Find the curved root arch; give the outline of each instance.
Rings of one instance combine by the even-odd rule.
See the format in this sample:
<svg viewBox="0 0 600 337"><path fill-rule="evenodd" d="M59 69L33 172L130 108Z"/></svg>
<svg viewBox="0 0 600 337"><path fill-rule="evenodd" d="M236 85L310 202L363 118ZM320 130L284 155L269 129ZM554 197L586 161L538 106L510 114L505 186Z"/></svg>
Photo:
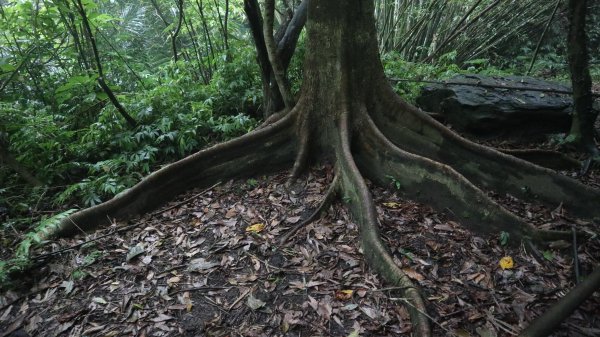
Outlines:
<svg viewBox="0 0 600 337"><path fill-rule="evenodd" d="M367 116L367 131L362 133L356 148L357 155L360 159L361 168L371 180L378 182L382 186L389 185L389 177L394 177L400 184L400 191L405 197L425 203L430 205L439 211L448 211L464 225L471 230L480 233L498 233L502 231L510 233L512 237L520 239L530 238L536 241L567 239L571 236L569 232L540 230L506 210L491 199L482 191L450 166L401 150L384 136L371 119Z"/></svg>
<svg viewBox="0 0 600 337"><path fill-rule="evenodd" d="M126 219L153 209L183 192L195 187L208 187L216 182L238 177L272 172L288 164L292 161L296 146L294 136L293 127L297 113L293 110L285 117L271 124L233 140L210 147L162 168L146 177L136 185L104 203L76 212L62 221L55 229L45 235L48 237L73 235L95 229L101 226L110 224L113 219Z"/></svg>
<svg viewBox="0 0 600 337"><path fill-rule="evenodd" d="M406 103L396 95L388 84L378 85L377 95L372 101L370 112L375 123L385 136L397 146L407 151L448 165L479 187L530 199L535 197L550 207L555 207L562 203L566 209L580 217L590 219L600 219L600 210L597 206L600 202L600 192L552 170L535 165L523 160L472 142L461 137L415 107Z"/></svg>
<svg viewBox="0 0 600 337"><path fill-rule="evenodd" d="M431 331L424 302L415 286L410 279L395 263L387 248L382 241L379 233L376 209L369 190L353 158L350 147L350 134L348 122L348 111L341 115L339 138L340 136L339 146L336 150L337 156L336 160L340 170L340 193L345 201L349 203L350 212L359 225L361 245L367 262L391 284L401 287L407 304L413 326L413 330L417 336L431 336Z"/></svg>

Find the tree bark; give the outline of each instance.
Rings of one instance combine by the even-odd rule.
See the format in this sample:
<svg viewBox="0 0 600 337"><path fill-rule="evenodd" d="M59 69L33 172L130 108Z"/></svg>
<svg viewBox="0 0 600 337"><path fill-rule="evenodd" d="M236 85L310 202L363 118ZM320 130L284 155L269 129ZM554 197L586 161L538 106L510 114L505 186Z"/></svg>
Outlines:
<svg viewBox="0 0 600 337"><path fill-rule="evenodd" d="M594 124L599 112L593 109L593 98L591 90L591 78L589 70L589 59L587 47L587 38L585 30L587 0L569 0L568 6L569 28L567 43L567 49L569 66L573 91L574 109L574 113L570 133L571 140L589 154L596 156L600 154L595 143Z"/></svg>
<svg viewBox="0 0 600 337"><path fill-rule="evenodd" d="M284 103L275 78L273 73L273 69L269 60L263 32L263 20L259 5L257 0L244 0L244 8L255 43L257 54L257 58L261 71L261 76L263 87L263 105L264 117L267 118L277 112L284 108ZM275 38L277 45L277 55L285 71L287 71L296 47L301 32L306 22L307 12L308 0L303 0L301 4L297 7L291 19L281 24L275 34Z"/></svg>

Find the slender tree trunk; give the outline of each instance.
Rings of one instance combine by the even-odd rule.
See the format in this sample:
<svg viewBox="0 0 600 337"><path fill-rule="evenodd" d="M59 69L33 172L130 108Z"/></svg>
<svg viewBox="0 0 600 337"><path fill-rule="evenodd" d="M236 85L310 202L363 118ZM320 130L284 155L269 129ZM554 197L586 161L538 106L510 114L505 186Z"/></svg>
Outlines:
<svg viewBox="0 0 600 337"><path fill-rule="evenodd" d="M561 0L557 0L554 8L547 22L535 48L533 56L528 69L525 75L529 75L535 63L541 46L547 32L554 18L557 11L560 6Z"/></svg>
<svg viewBox="0 0 600 337"><path fill-rule="evenodd" d="M259 5L257 0L244 0L244 9L249 22L251 31L254 39L257 52L257 57L261 72L261 77L263 86L264 118L268 117L284 108L284 103L275 78L265 42L263 27L263 20ZM285 22L280 26L275 34L275 38L277 46L277 57L286 72L291 61L301 32L305 24L307 15L308 0L303 0L298 6L290 20Z"/></svg>
<svg viewBox="0 0 600 337"><path fill-rule="evenodd" d="M567 42L569 67L571 74L571 79L573 91L574 113L569 137L585 151L593 155L598 155L599 152L595 144L594 124L599 112L593 109L593 98L591 90L591 78L589 70L589 59L587 47L587 38L585 30L587 0L569 0L569 29Z"/></svg>
<svg viewBox="0 0 600 337"><path fill-rule="evenodd" d="M209 59L209 76L207 77L211 78L214 70L212 62L213 63L215 59L214 48L208 27L208 25L204 13L204 9L203 5L202 0L195 0L202 24L203 29L206 42L207 42L208 48L207 54Z"/></svg>
<svg viewBox="0 0 600 337"><path fill-rule="evenodd" d="M137 122L131 117L123 106L122 106L113 92L105 81L102 66L99 55L95 39L88 21L86 13L81 0L75 0L78 2L76 4L79 12L82 18L83 24L91 44L97 69L98 74L98 78L97 80L100 86L107 95L112 103L131 128L135 128L137 126Z"/></svg>
<svg viewBox="0 0 600 337"><path fill-rule="evenodd" d="M294 99L291 91L291 87L287 77L287 70L282 63L277 51L277 47L273 33L274 23L274 12L275 0L265 0L265 15L263 25L263 33L265 41L265 44L268 56L279 91L282 97L286 109L290 110L294 104Z"/></svg>
<svg viewBox="0 0 600 337"><path fill-rule="evenodd" d="M177 26L173 32L171 32L171 41L173 54L175 63L179 62L178 61L177 38L181 30L182 24L184 17L184 0L179 0L177 1L178 11L178 19Z"/></svg>

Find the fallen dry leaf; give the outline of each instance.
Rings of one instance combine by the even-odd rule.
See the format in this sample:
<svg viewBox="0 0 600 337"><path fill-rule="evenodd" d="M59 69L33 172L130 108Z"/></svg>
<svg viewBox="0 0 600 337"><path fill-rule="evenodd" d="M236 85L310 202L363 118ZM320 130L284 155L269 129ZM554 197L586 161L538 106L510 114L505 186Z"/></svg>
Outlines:
<svg viewBox="0 0 600 337"><path fill-rule="evenodd" d="M504 257L499 260L499 265L503 270L510 269L514 268L514 262L512 258L513 257L507 256Z"/></svg>
<svg viewBox="0 0 600 337"><path fill-rule="evenodd" d="M257 298L255 298L252 294L248 297L247 302L247 306L253 310L256 310L265 306L266 304L265 302Z"/></svg>
<svg viewBox="0 0 600 337"><path fill-rule="evenodd" d="M335 297L336 299L344 301L349 300L351 299L354 291L352 290L337 290L335 293Z"/></svg>
<svg viewBox="0 0 600 337"><path fill-rule="evenodd" d="M414 280L421 281L422 281L426 278L423 275L417 272L413 269L409 267L404 267L406 268L402 268L402 271L410 278Z"/></svg>
<svg viewBox="0 0 600 337"><path fill-rule="evenodd" d="M251 233L259 233L264 230L265 226L265 224L263 223L256 223L246 228L246 232Z"/></svg>
<svg viewBox="0 0 600 337"><path fill-rule="evenodd" d="M189 271L203 271L220 265L219 263L213 262L208 261L203 258L199 258L191 261L190 262L187 269Z"/></svg>
<svg viewBox="0 0 600 337"><path fill-rule="evenodd" d="M174 319L174 317L167 315L161 313L156 317L150 320L153 321L151 322L157 323L166 321Z"/></svg>

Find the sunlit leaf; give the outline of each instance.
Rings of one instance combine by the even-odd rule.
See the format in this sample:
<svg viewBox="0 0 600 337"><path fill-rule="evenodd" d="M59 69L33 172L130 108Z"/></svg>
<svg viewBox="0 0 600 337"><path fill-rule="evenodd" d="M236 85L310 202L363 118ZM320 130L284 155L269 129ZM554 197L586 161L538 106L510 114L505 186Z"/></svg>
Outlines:
<svg viewBox="0 0 600 337"><path fill-rule="evenodd" d="M501 258L499 262L500 267L505 270L506 269L510 269L514 268L514 262L511 256L506 256L502 258Z"/></svg>
<svg viewBox="0 0 600 337"><path fill-rule="evenodd" d="M335 297L336 299L344 301L349 300L351 299L354 292L353 290L337 290L335 293Z"/></svg>
<svg viewBox="0 0 600 337"><path fill-rule="evenodd" d="M360 335L359 336L359 331L357 330L355 330L351 332L348 336L349 337L359 337Z"/></svg>
<svg viewBox="0 0 600 337"><path fill-rule="evenodd" d="M265 226L265 224L263 223L256 223L256 224L249 226L246 228L246 232L253 233L259 233L264 230Z"/></svg>

